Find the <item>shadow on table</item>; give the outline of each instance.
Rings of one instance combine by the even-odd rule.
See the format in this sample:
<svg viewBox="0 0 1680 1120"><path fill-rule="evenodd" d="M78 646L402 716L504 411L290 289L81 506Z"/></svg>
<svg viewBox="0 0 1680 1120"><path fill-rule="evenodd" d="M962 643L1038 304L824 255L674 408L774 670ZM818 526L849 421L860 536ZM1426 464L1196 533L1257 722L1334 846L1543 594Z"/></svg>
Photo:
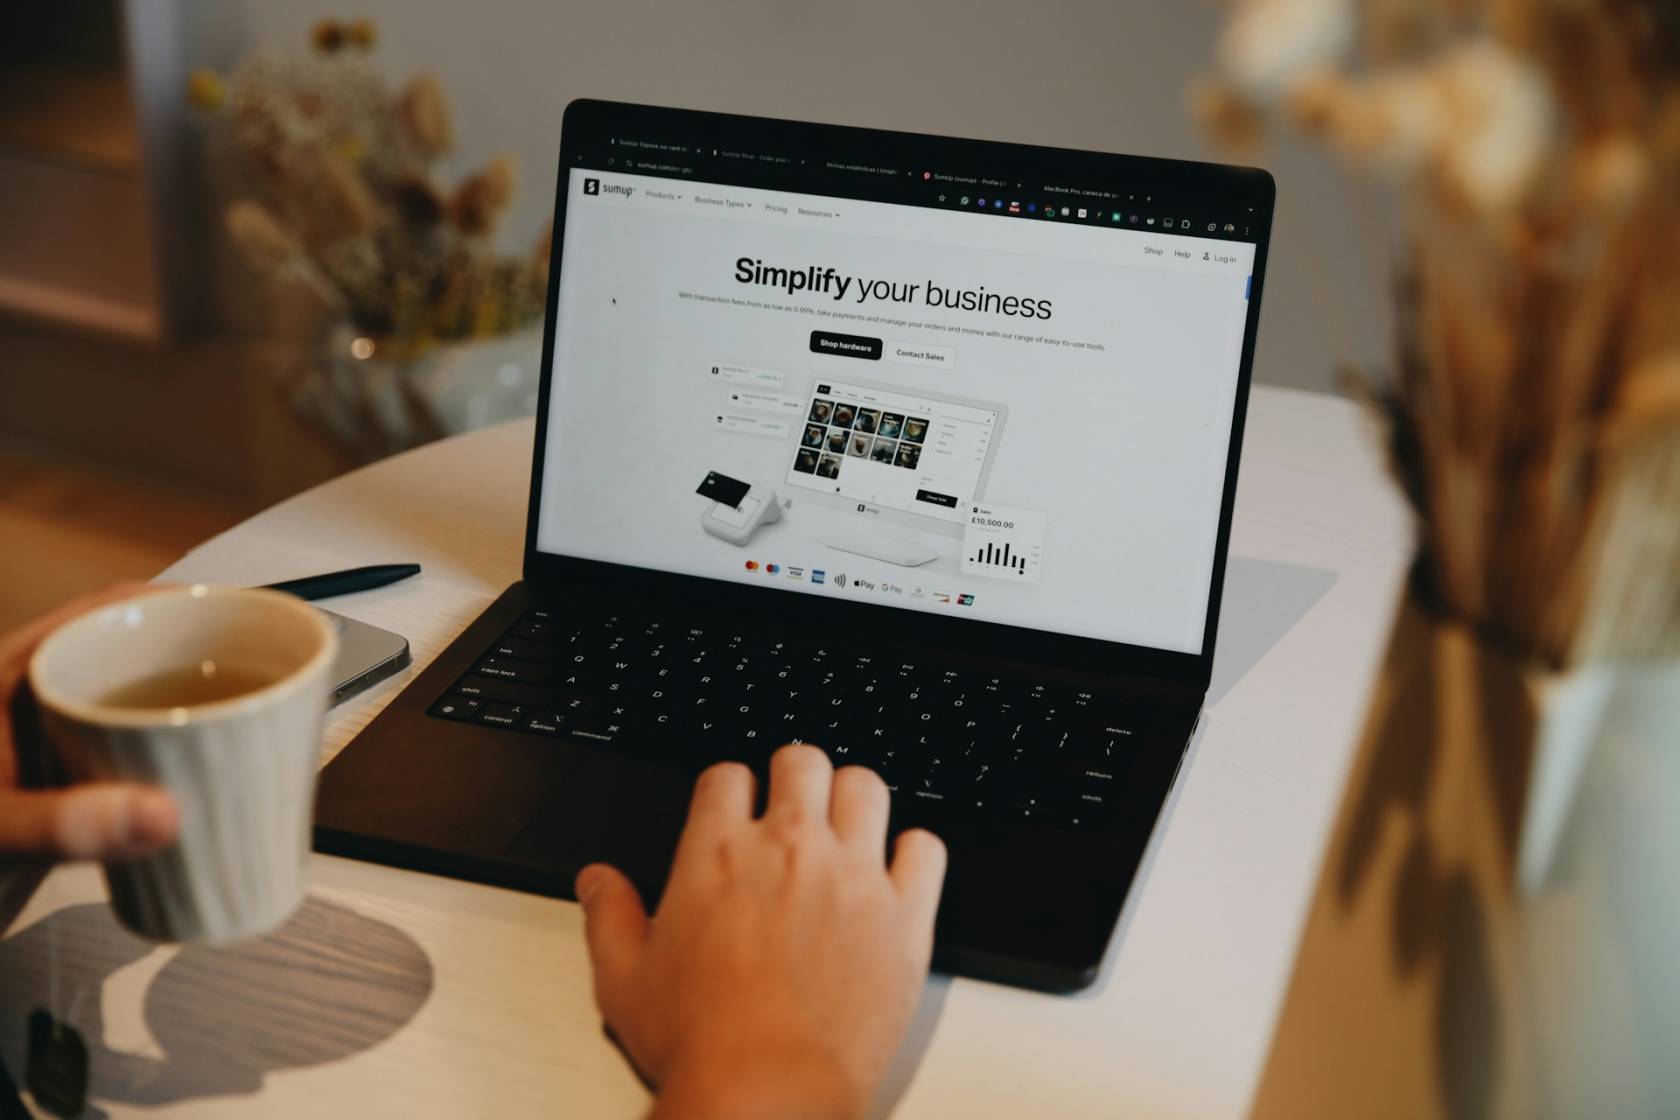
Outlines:
<svg viewBox="0 0 1680 1120"><path fill-rule="evenodd" d="M1409 595L1399 605L1332 840L1318 883L1253 1116L1438 1114L1460 1120L1528 1114L1522 1081L1520 980L1513 955L1516 935L1512 869L1533 718L1509 660L1461 625L1436 617ZM1325 1064L1325 1053L1339 1054L1340 1062Z"/></svg>
<svg viewBox="0 0 1680 1120"><path fill-rule="evenodd" d="M1333 571L1295 564L1230 555L1227 566L1214 665L1206 699L1208 705L1216 704L1286 635L1327 592L1337 579Z"/></svg>
<svg viewBox="0 0 1680 1120"><path fill-rule="evenodd" d="M120 928L104 903L65 907L0 943L0 1052L22 1069L24 1019L32 1008L47 1006L56 961L56 1011L80 1031L90 1050L90 1100L149 1106L259 1091L268 1073L329 1062L352 1056L392 1036L413 1018L433 990L433 967L421 947L402 930L313 897L283 927L265 938L220 949L188 945L175 954L146 987L141 1010L155 1053L120 1052L107 1047L102 1009L105 983L115 973L160 949ZM86 1116L102 1115L90 1105Z"/></svg>
<svg viewBox="0 0 1680 1120"><path fill-rule="evenodd" d="M951 975L935 973L927 980L903 1042L895 1056L869 1115L872 1120L885 1120L895 1111L921 1064L942 1016L952 980Z"/></svg>

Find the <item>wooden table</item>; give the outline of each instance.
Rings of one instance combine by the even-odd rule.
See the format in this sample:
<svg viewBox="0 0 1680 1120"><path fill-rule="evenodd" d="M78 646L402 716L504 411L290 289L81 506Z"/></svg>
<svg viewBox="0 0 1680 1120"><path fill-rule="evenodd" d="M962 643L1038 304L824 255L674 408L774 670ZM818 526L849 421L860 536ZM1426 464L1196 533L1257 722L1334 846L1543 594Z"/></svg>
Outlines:
<svg viewBox="0 0 1680 1120"><path fill-rule="evenodd" d="M1261 387L1253 395L1209 710L1154 837L1099 984L1077 997L1048 996L965 979L932 978L879 1110L899 1117L1240 1116L1252 1108L1411 547L1409 518L1383 472L1378 440L1353 405L1325 396ZM54 872L0 946L0 1056L20 1069L22 1012L45 1001L48 971L57 974L56 1002L94 1047L94 1098L107 1115L236 1116L638 1116L648 1099L600 1033L575 904L317 855L310 902L286 928L250 946L225 952L144 945L113 926L96 869L76 866ZM423 665L520 572L532 425L524 421L444 441L357 471L285 502L194 549L160 578L249 585L362 563L421 561L423 578L333 603L334 610L405 633ZM408 673L334 712L322 756L330 759L406 681Z"/></svg>

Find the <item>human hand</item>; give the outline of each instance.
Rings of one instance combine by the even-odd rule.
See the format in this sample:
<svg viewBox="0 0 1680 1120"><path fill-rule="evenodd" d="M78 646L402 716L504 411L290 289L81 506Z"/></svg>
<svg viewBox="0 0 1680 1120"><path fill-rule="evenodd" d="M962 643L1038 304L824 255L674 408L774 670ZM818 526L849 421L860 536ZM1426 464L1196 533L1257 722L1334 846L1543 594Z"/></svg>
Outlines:
<svg viewBox="0 0 1680 1120"><path fill-rule="evenodd" d="M599 1006L610 1029L641 1072L660 1088L654 1118L713 1117L830 1120L863 1116L906 1030L929 966L933 927L946 861L944 843L924 830L900 834L890 871L883 860L890 802L880 777L857 766L834 771L824 752L810 746L786 746L771 758L769 802L762 818L753 820L754 778L740 763L717 764L700 775L663 901L651 921L629 879L605 864L587 866L577 877Z"/></svg>
<svg viewBox="0 0 1680 1120"><path fill-rule="evenodd" d="M70 859L116 860L146 855L175 841L180 821L176 804L167 792L149 785L120 782L87 783L54 789L21 790L21 751L39 735L32 698L24 683L31 654L42 639L63 623L91 609L145 592L149 585L127 583L72 602L0 639L0 931L5 930L52 862Z"/></svg>

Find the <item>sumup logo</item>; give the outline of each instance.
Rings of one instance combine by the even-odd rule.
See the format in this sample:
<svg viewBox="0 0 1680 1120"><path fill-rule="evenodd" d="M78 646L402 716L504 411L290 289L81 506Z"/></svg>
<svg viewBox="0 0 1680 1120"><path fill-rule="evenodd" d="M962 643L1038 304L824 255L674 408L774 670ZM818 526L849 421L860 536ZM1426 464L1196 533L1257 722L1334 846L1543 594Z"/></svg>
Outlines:
<svg viewBox="0 0 1680 1120"><path fill-rule="evenodd" d="M620 184L603 183L597 178L585 178L583 191L584 195L618 195L627 199L635 193L636 188Z"/></svg>

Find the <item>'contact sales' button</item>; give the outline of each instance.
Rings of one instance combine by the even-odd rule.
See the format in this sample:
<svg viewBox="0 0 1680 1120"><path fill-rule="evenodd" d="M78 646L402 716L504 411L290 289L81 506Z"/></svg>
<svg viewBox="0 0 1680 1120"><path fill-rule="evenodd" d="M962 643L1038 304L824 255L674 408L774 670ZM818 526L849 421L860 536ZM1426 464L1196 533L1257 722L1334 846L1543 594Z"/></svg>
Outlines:
<svg viewBox="0 0 1680 1120"><path fill-rule="evenodd" d="M812 352L870 360L880 360L883 353L883 339L822 331L813 331L811 335L810 348Z"/></svg>
<svg viewBox="0 0 1680 1120"><path fill-rule="evenodd" d="M890 341L886 347L887 360L900 363L925 366L946 367L953 365L955 354L953 349L910 342Z"/></svg>

